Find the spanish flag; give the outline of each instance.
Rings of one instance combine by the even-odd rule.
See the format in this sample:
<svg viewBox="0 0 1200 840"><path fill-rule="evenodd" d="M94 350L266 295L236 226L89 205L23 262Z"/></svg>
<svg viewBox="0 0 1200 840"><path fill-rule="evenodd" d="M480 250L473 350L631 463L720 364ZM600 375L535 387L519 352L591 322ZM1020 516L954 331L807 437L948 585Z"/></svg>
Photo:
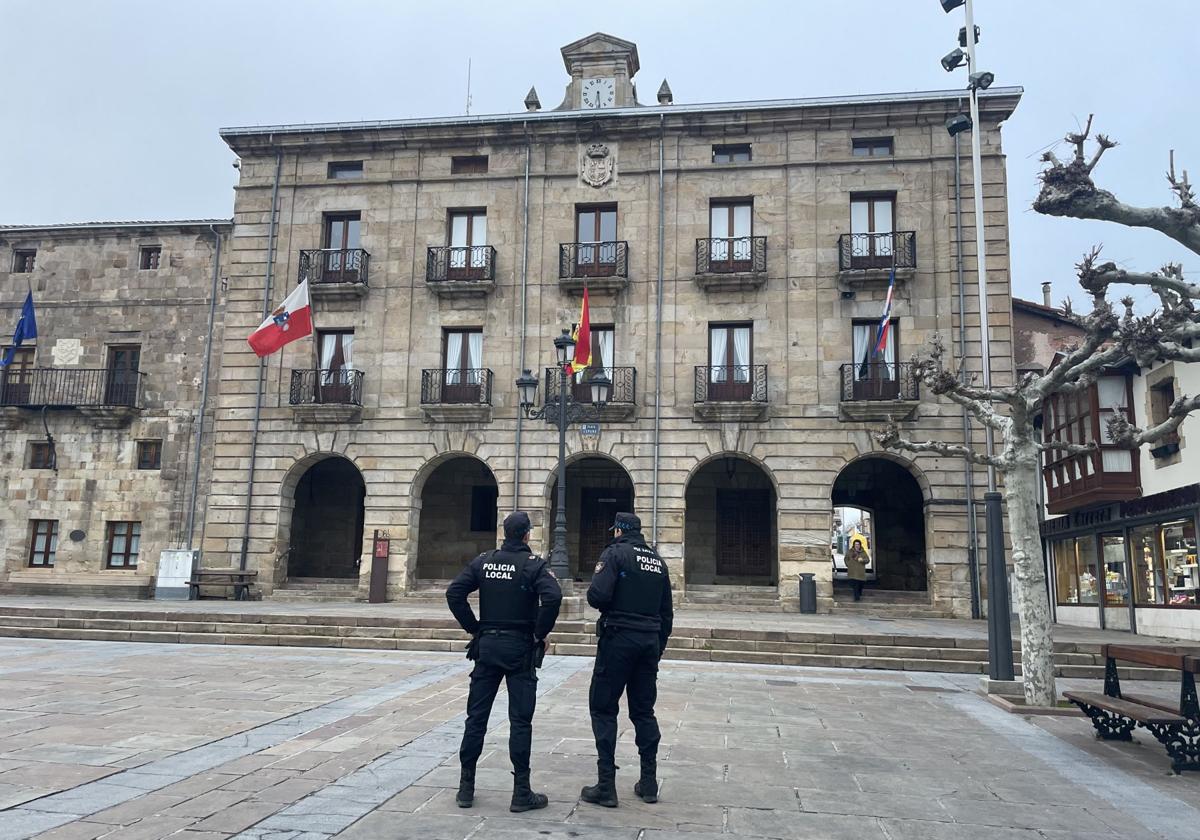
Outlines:
<svg viewBox="0 0 1200 840"><path fill-rule="evenodd" d="M591 343L589 306L587 289L585 285L583 296L580 319L573 335L576 343L573 360L568 363L567 368L568 374L573 375L578 374L588 368L591 362Z"/></svg>

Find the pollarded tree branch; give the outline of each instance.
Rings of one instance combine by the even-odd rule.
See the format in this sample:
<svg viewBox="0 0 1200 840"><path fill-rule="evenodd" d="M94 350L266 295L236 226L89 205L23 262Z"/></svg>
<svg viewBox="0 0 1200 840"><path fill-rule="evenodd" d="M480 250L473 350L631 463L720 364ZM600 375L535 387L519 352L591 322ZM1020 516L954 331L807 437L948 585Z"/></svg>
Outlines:
<svg viewBox="0 0 1200 840"><path fill-rule="evenodd" d="M1080 282L1088 289L1106 287L1112 284L1125 284L1150 287L1157 291L1172 291L1187 301L1200 300L1200 284L1190 283L1184 279L1181 266L1169 264L1158 272L1133 272L1118 268L1114 263L1108 262L1097 266L1088 266L1085 275L1081 269Z"/></svg>
<svg viewBox="0 0 1200 840"><path fill-rule="evenodd" d="M1180 203L1180 207L1139 207L1121 202L1111 192L1096 187L1091 175L1104 151L1118 144L1104 135L1097 135L1098 150L1090 161L1086 160L1084 147L1090 133L1091 116L1084 132L1068 134L1065 140L1075 146L1075 154L1069 163L1064 164L1050 153L1042 157L1050 165L1041 173L1042 187L1033 207L1035 211L1046 215L1117 222L1127 226L1154 229L1174 239L1196 253L1200 253L1200 207L1192 199L1185 175L1182 180L1175 178L1172 170L1168 177Z"/></svg>
<svg viewBox="0 0 1200 840"><path fill-rule="evenodd" d="M1193 209L1197 209L1194 192L1189 182L1187 170L1182 170L1182 178L1176 178L1174 155L1174 149L1169 152L1169 170L1167 174L1167 178L1172 190L1179 198L1181 207Z"/></svg>
<svg viewBox="0 0 1200 840"><path fill-rule="evenodd" d="M916 453L930 453L950 457L964 458L980 465L991 466L1001 469L1006 468L1006 462L1001 458L980 453L967 446L936 441L914 442L901 436L898 426L893 422L889 422L887 426L873 434L877 443L884 448L901 449Z"/></svg>
<svg viewBox="0 0 1200 840"><path fill-rule="evenodd" d="M1172 404L1167 420L1145 429L1141 429L1133 425L1121 414L1115 414L1108 422L1108 433L1113 442L1120 446L1135 449L1145 444L1156 442L1176 432L1190 412L1200 408L1200 394L1190 397L1181 397Z"/></svg>
<svg viewBox="0 0 1200 840"><path fill-rule="evenodd" d="M1098 448L1095 443L1085 444L1080 444L1052 441L1041 441L1036 445L1040 451L1060 451L1070 455L1093 453Z"/></svg>

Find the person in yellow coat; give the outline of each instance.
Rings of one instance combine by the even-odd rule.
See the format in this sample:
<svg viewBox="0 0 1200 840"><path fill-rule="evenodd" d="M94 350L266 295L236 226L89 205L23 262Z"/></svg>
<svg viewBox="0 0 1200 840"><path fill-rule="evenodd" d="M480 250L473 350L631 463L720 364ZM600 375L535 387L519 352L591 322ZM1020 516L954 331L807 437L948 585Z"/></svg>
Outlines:
<svg viewBox="0 0 1200 840"><path fill-rule="evenodd" d="M853 601L861 601L864 583L867 578L867 565L870 559L865 547L865 538L860 534L855 534L851 539L851 544L844 558L847 574L853 588Z"/></svg>

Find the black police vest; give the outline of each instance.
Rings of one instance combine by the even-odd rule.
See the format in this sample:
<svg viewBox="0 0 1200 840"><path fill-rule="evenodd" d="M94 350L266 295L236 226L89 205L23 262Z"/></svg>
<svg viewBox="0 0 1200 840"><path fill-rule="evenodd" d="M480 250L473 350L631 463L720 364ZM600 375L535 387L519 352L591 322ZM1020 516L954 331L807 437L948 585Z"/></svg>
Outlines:
<svg viewBox="0 0 1200 840"><path fill-rule="evenodd" d="M611 610L616 612L655 616L660 616L663 592L667 584L664 562L653 549L645 545L627 543L622 546L621 569L623 573L617 582Z"/></svg>
<svg viewBox="0 0 1200 840"><path fill-rule="evenodd" d="M528 624L531 628L537 616L538 598L531 584L529 571L536 559L526 553L497 550L483 554L480 572L480 620L483 625L495 628Z"/></svg>

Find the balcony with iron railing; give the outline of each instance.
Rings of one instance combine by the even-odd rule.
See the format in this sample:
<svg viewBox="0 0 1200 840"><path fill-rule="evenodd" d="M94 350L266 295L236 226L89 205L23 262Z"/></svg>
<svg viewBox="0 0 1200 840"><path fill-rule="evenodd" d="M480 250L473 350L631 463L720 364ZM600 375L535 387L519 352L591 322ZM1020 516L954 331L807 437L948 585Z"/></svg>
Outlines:
<svg viewBox="0 0 1200 840"><path fill-rule="evenodd" d="M611 389L608 402L598 411L602 421L617 421L633 419L637 408L636 399L637 369L631 366L602 368L598 366L588 368L571 378L568 384L571 399L579 403L592 404L591 378L602 371L610 379ZM547 405L558 403L561 387L559 368L549 367L544 369L545 401ZM551 412L547 412L547 423L555 422Z"/></svg>
<svg viewBox="0 0 1200 840"><path fill-rule="evenodd" d="M760 287L766 282L767 262L767 236L750 236L727 238L704 238L696 240L696 283L706 290L729 290L752 289Z"/></svg>
<svg viewBox="0 0 1200 840"><path fill-rule="evenodd" d="M321 423L347 423L360 421L362 413L364 372L358 370L344 369L292 369L289 393L289 404L297 418L308 422Z"/></svg>
<svg viewBox="0 0 1200 840"><path fill-rule="evenodd" d="M20 418L20 409L75 409L92 418L96 425L103 427L118 427L126 424L142 407L144 374L139 371L121 368L95 369L61 368L0 368L0 407L8 420L5 424L11 427Z"/></svg>
<svg viewBox="0 0 1200 840"><path fill-rule="evenodd" d="M694 396L695 417L699 420L750 421L765 419L767 412L768 388L767 365L736 365L732 366L699 366L695 367Z"/></svg>
<svg viewBox="0 0 1200 840"><path fill-rule="evenodd" d="M310 294L315 298L353 298L365 296L368 288L370 253L361 248L347 249L325 249L300 250L298 273L298 281L308 281Z"/></svg>
<svg viewBox="0 0 1200 840"><path fill-rule="evenodd" d="M485 295L495 288L496 249L488 245L463 247L449 246L429 247L427 253L426 280L428 288L441 296L470 296Z"/></svg>
<svg viewBox="0 0 1200 840"><path fill-rule="evenodd" d="M915 275L916 263L916 235L911 230L885 233L847 233L839 236L839 278L845 285L862 287L881 284L886 286L894 268L897 281L907 281Z"/></svg>
<svg viewBox="0 0 1200 840"><path fill-rule="evenodd" d="M585 286L591 291L619 291L628 285L628 244L624 241L586 243L560 243L559 275L561 288L569 292L581 292Z"/></svg>
<svg viewBox="0 0 1200 840"><path fill-rule="evenodd" d="M493 372L489 369L424 369L422 373L420 403L427 420L438 422L485 422L491 419L493 386Z"/></svg>
<svg viewBox="0 0 1200 840"><path fill-rule="evenodd" d="M916 410L919 399L919 383L916 367L910 362L861 362L843 364L840 368L841 391L839 405L839 418L846 421L877 421L910 419Z"/></svg>

